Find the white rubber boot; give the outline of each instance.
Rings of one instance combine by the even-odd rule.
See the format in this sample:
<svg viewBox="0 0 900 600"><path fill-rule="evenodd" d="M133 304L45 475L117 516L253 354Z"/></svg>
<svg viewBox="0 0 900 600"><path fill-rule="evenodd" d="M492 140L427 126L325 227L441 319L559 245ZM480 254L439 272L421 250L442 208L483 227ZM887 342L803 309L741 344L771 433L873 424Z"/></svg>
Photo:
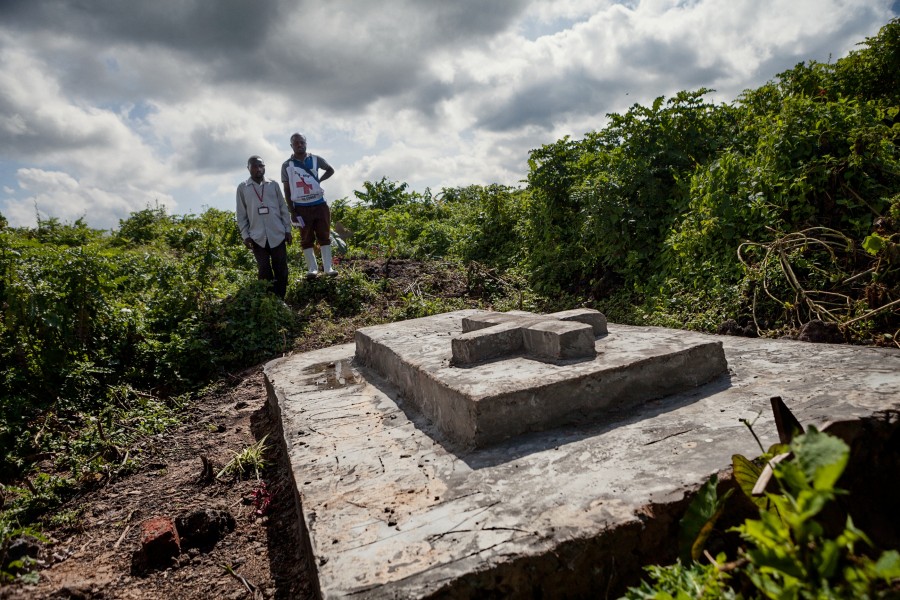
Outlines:
<svg viewBox="0 0 900 600"><path fill-rule="evenodd" d="M339 273L332 267L332 254L330 245L324 245L320 247L322 259L323 266L323 270L326 275L335 276Z"/></svg>
<svg viewBox="0 0 900 600"><path fill-rule="evenodd" d="M305 260L308 270L307 274L307 278L314 278L318 276L318 271L314 248L304 248L303 251Z"/></svg>

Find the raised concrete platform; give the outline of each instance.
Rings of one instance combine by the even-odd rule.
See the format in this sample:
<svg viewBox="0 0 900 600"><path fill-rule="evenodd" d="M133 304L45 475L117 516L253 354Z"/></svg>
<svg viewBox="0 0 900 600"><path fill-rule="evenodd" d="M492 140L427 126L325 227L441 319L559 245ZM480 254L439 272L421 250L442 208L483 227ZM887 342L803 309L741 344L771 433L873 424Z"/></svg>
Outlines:
<svg viewBox="0 0 900 600"><path fill-rule="evenodd" d="M503 313L469 310L360 329L356 334L356 365L370 367L397 387L411 407L420 412L443 433L443 443L451 442L464 448L483 447L524 433L549 429L566 423L606 420L614 413L647 401L697 387L726 372L727 366L721 342L670 330L633 331L627 336L607 334L606 319L597 311L567 311L546 316L521 312ZM579 333L575 347L580 354L573 357L565 338L572 333Z"/></svg>
<svg viewBox="0 0 900 600"><path fill-rule="evenodd" d="M779 394L804 425L872 418L875 414L900 413L900 351L832 345L713 336L609 324L609 339L679 335L723 344L729 373L698 388L638 405L606 422L576 424L522 435L483 449L460 451L376 372L355 365L353 343L273 361L265 367L271 404L281 412L284 437L302 505L301 518L312 554L320 593L324 598L517 597L603 597L607 592L618 593L622 577L635 572L643 562L672 553L675 529L686 494L696 490L710 475L728 468L732 454L758 455L757 445L741 420L755 421L754 430L766 446L777 439L768 399Z"/></svg>

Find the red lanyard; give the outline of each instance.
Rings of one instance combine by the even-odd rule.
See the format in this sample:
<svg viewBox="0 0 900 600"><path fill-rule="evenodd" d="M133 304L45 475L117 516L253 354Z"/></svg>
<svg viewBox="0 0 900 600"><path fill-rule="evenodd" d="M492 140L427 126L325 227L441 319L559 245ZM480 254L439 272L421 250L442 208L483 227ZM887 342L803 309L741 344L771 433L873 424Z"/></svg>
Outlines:
<svg viewBox="0 0 900 600"><path fill-rule="evenodd" d="M265 181L263 184L259 187L261 187L262 193L256 189L255 185L250 184L253 188L258 198L260 203L263 203Z"/></svg>

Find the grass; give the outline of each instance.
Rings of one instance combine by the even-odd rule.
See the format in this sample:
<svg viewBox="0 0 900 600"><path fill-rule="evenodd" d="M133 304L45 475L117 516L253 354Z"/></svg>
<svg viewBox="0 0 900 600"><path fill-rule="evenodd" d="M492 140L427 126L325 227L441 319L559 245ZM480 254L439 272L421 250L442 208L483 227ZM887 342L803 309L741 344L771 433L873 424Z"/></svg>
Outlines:
<svg viewBox="0 0 900 600"><path fill-rule="evenodd" d="M226 476L237 479L243 479L253 474L258 481L260 478L260 471L265 467L266 463L264 456L271 446L265 444L268 434L254 444L247 447L238 452L232 452L233 456L231 460L223 466L215 478Z"/></svg>

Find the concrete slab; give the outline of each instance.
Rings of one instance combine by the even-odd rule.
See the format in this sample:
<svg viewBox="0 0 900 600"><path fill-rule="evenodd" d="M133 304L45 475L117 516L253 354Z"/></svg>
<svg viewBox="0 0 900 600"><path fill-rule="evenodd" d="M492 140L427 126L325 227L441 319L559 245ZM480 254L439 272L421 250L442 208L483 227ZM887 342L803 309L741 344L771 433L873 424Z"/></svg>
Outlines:
<svg viewBox="0 0 900 600"><path fill-rule="evenodd" d="M469 310L360 329L356 334L356 363L371 368L398 387L410 405L420 412L444 434L443 442L468 447L483 447L526 432L545 430L568 422L607 419L612 412L701 385L726 372L727 365L720 342L685 333L662 330L631 332L628 336L604 334L594 339L591 324L553 319L553 315L542 316ZM543 340L556 351L524 353L462 366L455 363L459 342L481 334L480 356L493 356L492 348L510 349L509 336L515 334L520 343L550 327L555 343L565 339L575 326L587 339L591 356L559 360L536 360L549 354L566 355L550 340ZM498 324L491 327L463 333L485 317Z"/></svg>
<svg viewBox="0 0 900 600"><path fill-rule="evenodd" d="M729 374L698 388L637 406L610 422L577 424L523 435L484 449L460 451L442 443L442 433L410 407L396 388L371 370L355 365L353 343L269 362L265 370L271 405L281 413L285 441L302 504L301 519L314 560L320 594L325 598L522 597L604 597L627 574L658 554L671 553L680 506L710 475L729 467L731 454L758 455L757 445L741 420L757 421L753 429L766 445L778 440L768 398L780 394L804 425L865 419L884 412L900 413L900 351L832 345L700 335L724 346ZM609 337L677 335L670 330L609 325Z"/></svg>

